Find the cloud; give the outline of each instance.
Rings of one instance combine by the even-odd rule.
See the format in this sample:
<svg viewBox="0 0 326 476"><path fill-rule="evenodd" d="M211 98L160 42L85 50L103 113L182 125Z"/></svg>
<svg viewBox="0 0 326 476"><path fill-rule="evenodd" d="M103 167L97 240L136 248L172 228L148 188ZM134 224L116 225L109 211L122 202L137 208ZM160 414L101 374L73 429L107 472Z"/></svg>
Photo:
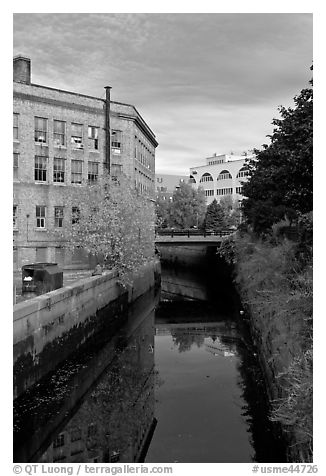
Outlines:
<svg viewBox="0 0 326 476"><path fill-rule="evenodd" d="M14 14L14 52L31 56L33 82L104 98L104 85L112 86L112 100L134 104L157 136L160 145L157 151L157 167L166 171L184 173L190 165L195 165L214 152L226 152L259 146L266 141L265 135L272 131L271 121L277 114L277 107L282 104L286 106L291 105L293 96L309 83L312 58L312 14L133 14Z"/></svg>

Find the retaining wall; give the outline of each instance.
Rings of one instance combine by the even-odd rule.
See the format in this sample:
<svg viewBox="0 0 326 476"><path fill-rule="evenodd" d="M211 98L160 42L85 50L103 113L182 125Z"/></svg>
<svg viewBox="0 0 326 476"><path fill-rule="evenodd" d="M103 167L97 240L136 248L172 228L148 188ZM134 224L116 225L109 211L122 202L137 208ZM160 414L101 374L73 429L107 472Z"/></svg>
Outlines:
<svg viewBox="0 0 326 476"><path fill-rule="evenodd" d="M100 276L88 277L70 285L15 305L14 312L13 332L14 336L14 399L52 370L69 355L76 351L90 338L96 334L105 332L108 336L116 330L123 322L126 316L128 305L151 288L158 284L160 280L160 262L156 260L146 265L133 278L133 284L126 289L119 285L116 271L110 271Z"/></svg>

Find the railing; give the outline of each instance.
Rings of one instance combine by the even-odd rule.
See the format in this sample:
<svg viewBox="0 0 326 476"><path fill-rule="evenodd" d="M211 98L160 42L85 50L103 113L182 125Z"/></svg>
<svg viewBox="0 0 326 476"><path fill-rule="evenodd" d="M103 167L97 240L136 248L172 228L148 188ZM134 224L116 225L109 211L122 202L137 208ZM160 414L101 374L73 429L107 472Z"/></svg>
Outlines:
<svg viewBox="0 0 326 476"><path fill-rule="evenodd" d="M220 236L218 237L228 236L233 233L234 233L234 229L222 229L217 231L211 230L172 230L158 229L156 232L156 236L171 236L172 238L175 236L187 236L188 238L192 236L200 236L204 237L211 236Z"/></svg>

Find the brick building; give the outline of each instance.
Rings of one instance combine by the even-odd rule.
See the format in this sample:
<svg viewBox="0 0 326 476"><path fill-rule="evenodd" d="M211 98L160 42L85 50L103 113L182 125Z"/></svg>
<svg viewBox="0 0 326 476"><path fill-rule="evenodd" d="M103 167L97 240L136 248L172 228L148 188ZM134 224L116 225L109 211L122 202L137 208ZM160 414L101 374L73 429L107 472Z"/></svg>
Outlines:
<svg viewBox="0 0 326 476"><path fill-rule="evenodd" d="M155 178L156 182L156 198L161 198L165 200L172 200L173 192L179 187L181 183L189 183L189 176L183 175L161 174L156 174Z"/></svg>
<svg viewBox="0 0 326 476"><path fill-rule="evenodd" d="M147 190L154 198L155 188L155 150L158 144L154 134L133 105L110 101L110 88L106 87L106 99L98 98L31 83L31 59L21 56L15 56L13 64L14 77L13 88L13 168L14 188L13 211L14 245L14 267L18 268L27 263L49 261L71 266L80 265L81 259L80 253L68 254L60 242L54 240L49 232L56 228L62 228L72 220L73 211L64 206L65 198L73 191L97 180L105 168L113 175L126 174L141 193Z"/></svg>

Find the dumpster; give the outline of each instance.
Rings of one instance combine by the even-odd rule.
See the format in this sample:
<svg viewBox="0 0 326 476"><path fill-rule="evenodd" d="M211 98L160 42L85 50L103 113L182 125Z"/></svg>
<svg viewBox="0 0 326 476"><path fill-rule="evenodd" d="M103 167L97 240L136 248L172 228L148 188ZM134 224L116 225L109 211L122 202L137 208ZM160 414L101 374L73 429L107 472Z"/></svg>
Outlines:
<svg viewBox="0 0 326 476"><path fill-rule="evenodd" d="M22 266L22 292L34 292L38 294L42 294L59 288L63 286L63 272L56 263L36 263Z"/></svg>

